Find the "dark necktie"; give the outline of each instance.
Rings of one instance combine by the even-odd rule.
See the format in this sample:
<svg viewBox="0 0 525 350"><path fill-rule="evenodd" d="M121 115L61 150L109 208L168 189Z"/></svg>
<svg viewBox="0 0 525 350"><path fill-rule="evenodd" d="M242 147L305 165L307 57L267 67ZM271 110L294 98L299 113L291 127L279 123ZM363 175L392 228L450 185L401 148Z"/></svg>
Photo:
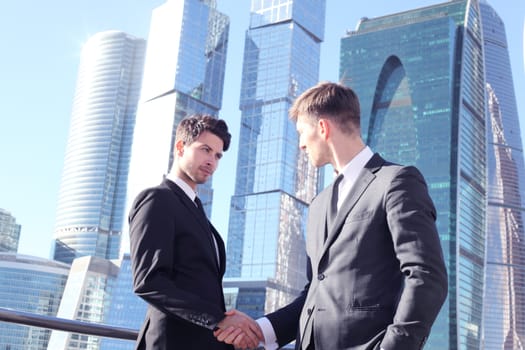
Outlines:
<svg viewBox="0 0 525 350"><path fill-rule="evenodd" d="M212 240L213 246L215 250L217 261L218 265L219 263L219 255L218 246L215 237L214 237L212 232L210 228L209 232L211 240ZM194 200L198 208L206 219L207 221L207 216L203 207L201 200L196 196Z"/></svg>
<svg viewBox="0 0 525 350"><path fill-rule="evenodd" d="M335 219L337 215L337 208L339 189L339 185L344 176L342 175L344 174L339 174L335 180L333 186L332 190L332 194L330 202L330 206L328 216L328 227L330 230L332 226L335 222Z"/></svg>
<svg viewBox="0 0 525 350"><path fill-rule="evenodd" d="M197 206L204 216L207 218L206 214L201 201L199 198L199 197L196 196L194 200Z"/></svg>

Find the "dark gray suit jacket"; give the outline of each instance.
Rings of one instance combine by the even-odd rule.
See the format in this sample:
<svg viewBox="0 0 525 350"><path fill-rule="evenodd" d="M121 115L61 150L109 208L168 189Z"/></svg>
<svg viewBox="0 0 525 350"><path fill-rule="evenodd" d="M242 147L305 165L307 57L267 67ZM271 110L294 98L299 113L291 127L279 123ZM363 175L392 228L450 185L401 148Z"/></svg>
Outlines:
<svg viewBox="0 0 525 350"><path fill-rule="evenodd" d="M233 347L217 341L214 337L212 331L216 324L224 317L225 307L222 286L222 279L225 268L225 250L223 241L215 229L191 199L175 183L165 179L161 185L145 190L136 197L129 214L131 259L133 272L134 292L149 304L145 322L140 332L136 349L146 350L201 349L220 350L233 349ZM218 246L220 264L218 263L215 247L210 234L214 234Z"/></svg>
<svg viewBox="0 0 525 350"><path fill-rule="evenodd" d="M422 348L434 321L447 295L447 276L440 243L435 224L436 213L425 182L419 171L413 167L405 167L389 163L375 154L362 171L349 195L344 201L331 228L327 228L326 217L330 201L332 185L320 193L310 204L306 246L308 258L307 271L309 282L302 293L292 304L267 316L275 329L278 341L281 346L292 340L297 333L296 347L305 349L310 342L314 342L316 350L367 349L408 350Z"/></svg>

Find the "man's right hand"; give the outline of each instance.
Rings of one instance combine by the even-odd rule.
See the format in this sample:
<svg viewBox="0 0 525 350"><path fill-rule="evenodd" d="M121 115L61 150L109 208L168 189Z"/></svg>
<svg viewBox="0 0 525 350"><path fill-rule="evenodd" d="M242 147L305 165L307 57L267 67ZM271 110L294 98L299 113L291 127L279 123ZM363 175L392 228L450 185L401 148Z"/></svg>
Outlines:
<svg viewBox="0 0 525 350"><path fill-rule="evenodd" d="M220 341L233 345L237 348L244 349L254 349L258 347L260 342L265 341L261 330L258 324L251 318L247 315L237 310L230 310L225 313L226 317L217 324L218 330L214 331L214 336Z"/></svg>

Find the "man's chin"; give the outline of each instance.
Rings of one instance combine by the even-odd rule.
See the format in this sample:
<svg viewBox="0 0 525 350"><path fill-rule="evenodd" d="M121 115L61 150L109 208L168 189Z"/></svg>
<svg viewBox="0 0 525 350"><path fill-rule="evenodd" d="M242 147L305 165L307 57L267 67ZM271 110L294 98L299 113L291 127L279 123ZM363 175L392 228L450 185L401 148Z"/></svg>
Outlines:
<svg viewBox="0 0 525 350"><path fill-rule="evenodd" d="M309 159L309 163L313 166L316 167L320 167L319 163L320 163L319 161L310 157Z"/></svg>
<svg viewBox="0 0 525 350"><path fill-rule="evenodd" d="M210 176L202 177L198 179L197 179L196 183L200 185L201 184L202 184L206 183L211 176L210 174Z"/></svg>
<svg viewBox="0 0 525 350"><path fill-rule="evenodd" d="M314 166L316 168L320 168L328 164L328 162L317 161L310 159L310 164Z"/></svg>

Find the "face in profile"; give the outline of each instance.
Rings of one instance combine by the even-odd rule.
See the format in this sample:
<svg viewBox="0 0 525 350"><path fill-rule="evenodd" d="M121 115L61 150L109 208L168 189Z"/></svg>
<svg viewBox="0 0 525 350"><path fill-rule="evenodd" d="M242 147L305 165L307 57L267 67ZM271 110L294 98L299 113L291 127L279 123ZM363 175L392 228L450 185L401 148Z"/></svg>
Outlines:
<svg viewBox="0 0 525 350"><path fill-rule="evenodd" d="M315 121L315 119L300 114L297 119L296 125L296 129L299 135L299 145L300 149L306 152L312 165L316 167L320 167L328 163L328 151L326 148L326 144L323 137L323 131L320 125L320 121Z"/></svg>

